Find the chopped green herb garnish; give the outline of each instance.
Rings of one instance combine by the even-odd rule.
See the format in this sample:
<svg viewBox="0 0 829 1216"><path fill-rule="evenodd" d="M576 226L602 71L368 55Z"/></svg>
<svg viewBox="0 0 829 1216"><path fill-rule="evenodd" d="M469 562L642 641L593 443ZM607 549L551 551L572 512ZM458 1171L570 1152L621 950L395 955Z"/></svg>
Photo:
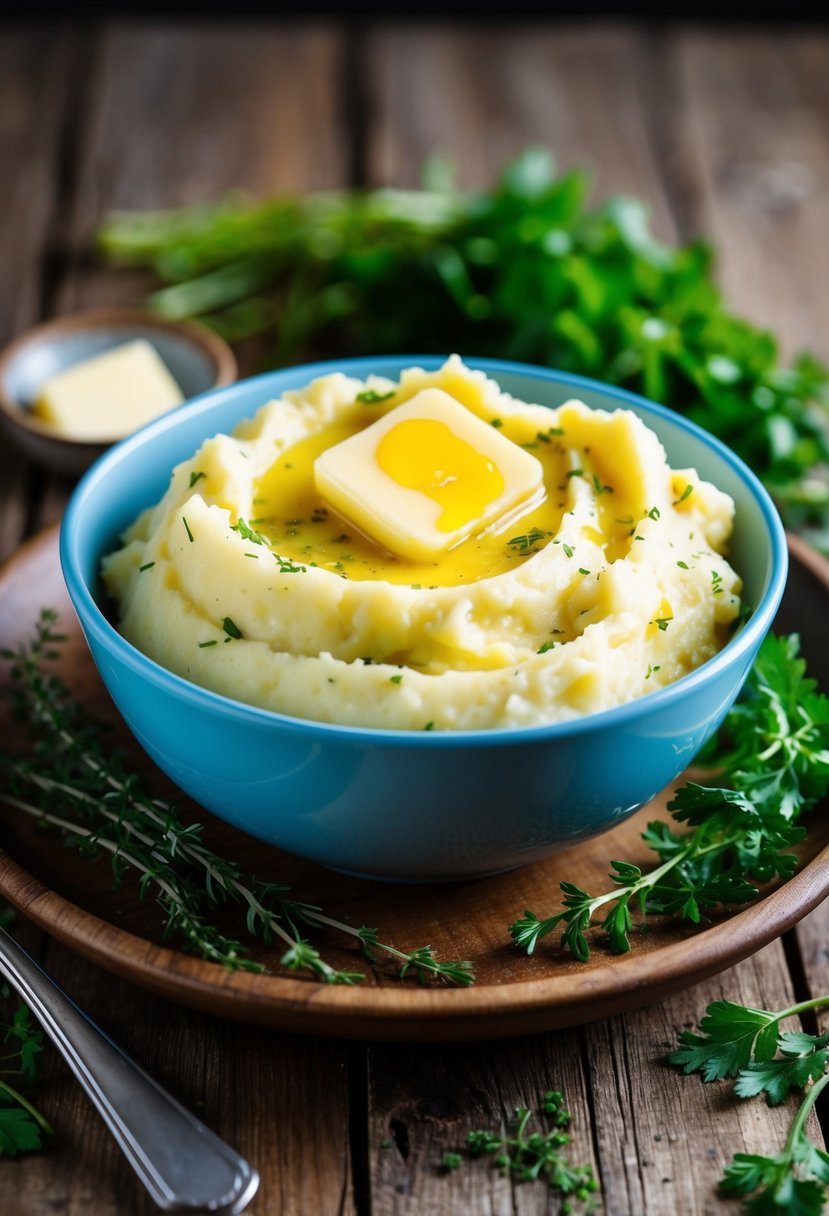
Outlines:
<svg viewBox="0 0 829 1216"><path fill-rule="evenodd" d="M373 389L366 389L357 394L356 400L361 403L366 404L378 404L390 399L394 396L397 390L393 389L387 392L383 393Z"/></svg>
<svg viewBox="0 0 829 1216"><path fill-rule="evenodd" d="M399 685L401 682L403 677L401 674L397 674L390 677L390 681L392 684Z"/></svg>
<svg viewBox="0 0 829 1216"><path fill-rule="evenodd" d="M675 618L669 617L667 618L656 618L648 623L652 624L656 624L660 631L666 631L670 622Z"/></svg>
<svg viewBox="0 0 829 1216"><path fill-rule="evenodd" d="M214 640L210 640L198 643L198 648L207 648L212 647L218 645L217 640L213 639Z"/></svg>
<svg viewBox="0 0 829 1216"><path fill-rule="evenodd" d="M529 533L516 536L507 541L507 545L516 549L521 553L526 553L546 537L552 536L551 532L534 527Z"/></svg>
<svg viewBox="0 0 829 1216"><path fill-rule="evenodd" d="M495 428L498 429L503 427L503 422L501 418L496 417L490 421L490 425Z"/></svg>
<svg viewBox="0 0 829 1216"><path fill-rule="evenodd" d="M226 616L223 620L222 625L224 632L232 639L241 639L243 635L230 616Z"/></svg>
<svg viewBox="0 0 829 1216"><path fill-rule="evenodd" d="M204 471L190 471L189 487L193 488L200 479L206 479L207 475Z"/></svg>
<svg viewBox="0 0 829 1216"><path fill-rule="evenodd" d="M194 537L186 519L186 517L182 516L182 519L187 536L190 543L194 543Z"/></svg>
<svg viewBox="0 0 829 1216"><path fill-rule="evenodd" d="M689 567L687 563L681 560L676 563L679 568L686 570L689 570Z"/></svg>
<svg viewBox="0 0 829 1216"><path fill-rule="evenodd" d="M646 513L649 518L655 521L659 519L661 514L659 510L656 506L654 506Z"/></svg>
<svg viewBox="0 0 829 1216"><path fill-rule="evenodd" d="M690 483L686 485L686 486L680 497L671 504L675 506L685 501L693 492L694 486Z"/></svg>
<svg viewBox="0 0 829 1216"><path fill-rule="evenodd" d="M554 648L556 644L555 641L550 640L543 643L537 650L537 654L541 655L546 653Z"/></svg>
<svg viewBox="0 0 829 1216"><path fill-rule="evenodd" d="M582 567L578 567L578 572L583 575L586 576L590 574L590 571L587 569Z"/></svg>
<svg viewBox="0 0 829 1216"><path fill-rule="evenodd" d="M285 558L274 551L273 556L278 565L280 572L285 573L297 573L306 572L306 566L293 563L290 559ZM337 568L342 569L341 563L337 563Z"/></svg>
<svg viewBox="0 0 829 1216"><path fill-rule="evenodd" d="M424 731L429 731L433 730L435 725L434 721L429 721L423 728Z"/></svg>
<svg viewBox="0 0 829 1216"><path fill-rule="evenodd" d="M596 1212L598 1185L591 1164L573 1165L568 1154L571 1137L565 1130L571 1123L571 1113L565 1108L563 1094L559 1091L548 1090L543 1096L536 1114L541 1130L532 1130L533 1112L527 1107L517 1107L507 1130L486 1131L478 1130L470 1131L466 1138L466 1153L472 1158L488 1158L512 1184L543 1182L561 1204L556 1203L556 1211L590 1213ZM451 1171L462 1163L461 1154L448 1152L442 1156L443 1171Z"/></svg>
<svg viewBox="0 0 829 1216"><path fill-rule="evenodd" d="M568 471L566 474L566 478L568 479L576 477L584 477L584 469L579 468Z"/></svg>
<svg viewBox="0 0 829 1216"><path fill-rule="evenodd" d="M150 569L154 567L155 563L156 562L152 561L144 564L139 567L139 573Z"/></svg>
<svg viewBox="0 0 829 1216"><path fill-rule="evenodd" d="M661 665L653 665L653 666L649 664L645 677L646 680L649 679L652 674L657 672L661 670Z"/></svg>
<svg viewBox="0 0 829 1216"><path fill-rule="evenodd" d="M562 548L568 558L572 558L574 553L574 547L573 547L566 543L562 543Z"/></svg>
<svg viewBox="0 0 829 1216"><path fill-rule="evenodd" d="M262 546L267 546L269 542L265 536L261 533L252 529L243 517L239 517L237 523L231 526L231 530L237 532L241 538Z"/></svg>

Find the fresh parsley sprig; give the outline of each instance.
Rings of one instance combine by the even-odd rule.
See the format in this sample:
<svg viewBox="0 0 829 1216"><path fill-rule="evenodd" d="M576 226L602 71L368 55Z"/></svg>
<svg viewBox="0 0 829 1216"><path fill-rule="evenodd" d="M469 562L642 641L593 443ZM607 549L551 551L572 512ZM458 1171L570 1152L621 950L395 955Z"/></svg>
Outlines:
<svg viewBox="0 0 829 1216"><path fill-rule="evenodd" d="M87 856L110 855L115 885L119 885L130 870L137 875L140 896L152 893L165 914L165 937L176 936L192 951L231 970L263 971L263 966L250 957L247 946L215 925L216 914L223 905L237 905L242 911L245 931L253 939L281 942L285 948L280 961L288 970L301 971L324 983L353 984L364 980L364 972L335 968L300 934L299 923L333 930L360 940L365 953L372 945L400 963L399 972L466 986L475 980L471 963L438 960L428 946L407 951L380 941L377 932L326 916L321 909L290 897L288 887L259 880L205 846L201 824L184 824L174 803L148 793L117 750L103 744L101 724L87 718L62 682L46 670L45 663L57 657L65 636L56 631L56 613L44 609L31 640L16 652L2 652L12 665L12 708L32 738L32 753L25 757L0 751L0 771L6 779L2 802L62 832L68 843Z"/></svg>
<svg viewBox="0 0 829 1216"><path fill-rule="evenodd" d="M792 526L829 548L829 370L806 353L782 367L775 337L730 313L715 282L713 250L701 241L673 248L653 238L645 205L633 198L613 198L598 206L589 206L589 174L579 170L557 175L549 152L531 148L506 167L493 189L466 193L455 189L446 171L426 189L329 192L257 201L239 195L181 210L112 214L98 235L103 249L117 263L151 266L165 285L150 299L154 309L167 318L201 317L232 341L263 333L272 339L271 361L276 365L301 362L305 354L455 350L467 355L499 356L573 371L623 385L683 412L728 442L768 483Z"/></svg>
<svg viewBox="0 0 829 1216"><path fill-rule="evenodd" d="M469 1131L464 1148L470 1158L489 1157L501 1173L517 1182L545 1181L551 1192L563 1197L562 1212L571 1213L577 1210L588 1213L596 1210L598 1185L591 1165L571 1165L567 1151L572 1136L565 1130L572 1120L561 1091L548 1090L543 1096L536 1114L543 1130L531 1130L533 1111L528 1107L517 1108L508 1131ZM464 1156L457 1152L446 1152L441 1160L444 1171L456 1170L463 1164Z"/></svg>
<svg viewBox="0 0 829 1216"><path fill-rule="evenodd" d="M39 1059L43 1043L42 1031L34 1023L31 1014L26 1006L13 1000L6 985L0 985L0 1157L14 1158L28 1152L38 1151L43 1145L44 1138L54 1135L51 1125L25 1094L37 1079Z"/></svg>
<svg viewBox="0 0 829 1216"><path fill-rule="evenodd" d="M719 1188L723 1195L744 1198L746 1213L773 1213L777 1216L820 1216L829 1198L829 1154L809 1137L805 1129L809 1115L829 1081L829 1034L809 1034L801 1030L781 1031L781 1022L829 1005L829 996L821 996L775 1012L760 1010L721 1000L709 1006L699 1026L700 1033L685 1031L679 1036L679 1046L668 1057L668 1062L688 1074L698 1071L706 1082L735 1077L734 1092L740 1099L764 1095L771 1106L784 1102L794 1090L803 1092L781 1152L773 1156L737 1152L726 1168Z"/></svg>
<svg viewBox="0 0 829 1216"><path fill-rule="evenodd" d="M593 926L601 929L612 953L629 951L635 914L670 916L696 923L713 910L743 904L757 898L759 883L792 876L798 861L791 849L806 835L798 820L829 790L829 700L806 675L797 637L768 636L743 691L713 743L705 751L703 762L727 771L731 786L706 786L690 781L678 789L668 808L680 831L661 821L651 822L642 837L661 863L647 872L627 861L611 861L613 888L596 896L569 882L561 882L563 909L543 918L528 910L508 930L516 943L531 954L542 937L560 929L562 946L581 962L591 954L587 933Z"/></svg>

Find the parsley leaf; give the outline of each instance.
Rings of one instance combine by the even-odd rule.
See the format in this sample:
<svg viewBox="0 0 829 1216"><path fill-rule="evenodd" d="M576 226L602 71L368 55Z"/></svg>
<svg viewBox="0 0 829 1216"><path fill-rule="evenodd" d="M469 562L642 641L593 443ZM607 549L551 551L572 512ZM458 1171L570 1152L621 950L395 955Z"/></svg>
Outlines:
<svg viewBox="0 0 829 1216"><path fill-rule="evenodd" d="M651 822L642 837L660 863L646 873L624 861L611 862L613 888L596 896L566 882L561 882L562 908L543 918L528 910L508 929L516 944L531 954L545 935L558 930L562 946L582 962L590 956L589 929L598 925L612 953L629 951L635 914L670 916L696 924L713 909L738 906L757 898L758 884L790 877L798 864L792 849L806 833L798 821L829 790L829 698L818 692L814 681L807 676L796 635L777 639L770 635L764 642L745 687L716 738L700 759L729 773L729 786L707 786L688 780L667 804L675 825ZM727 1052L711 1054L709 1042L687 1041L688 1060L709 1061L710 1075L730 1075L743 1065L739 1042L731 1043ZM716 1039L716 1025L707 1028Z"/></svg>

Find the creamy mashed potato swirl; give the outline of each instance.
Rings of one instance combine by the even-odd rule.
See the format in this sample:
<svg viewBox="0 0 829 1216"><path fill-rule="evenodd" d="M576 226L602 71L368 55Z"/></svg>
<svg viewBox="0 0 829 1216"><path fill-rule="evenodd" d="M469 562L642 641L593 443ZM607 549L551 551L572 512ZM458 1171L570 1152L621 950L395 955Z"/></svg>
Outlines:
<svg viewBox="0 0 829 1216"><path fill-rule="evenodd" d="M723 556L733 521L733 501L690 469L671 470L660 441L632 411L594 411L574 400L554 410L516 400L454 357L436 372L408 369L399 384L372 376L366 383L335 373L265 405L231 435L216 435L176 469L161 503L143 512L102 565L106 586L119 607L119 629L130 642L165 667L204 687L262 708L324 722L397 729L486 729L555 723L619 705L678 679L712 657L722 646L739 612L740 580ZM433 567L415 568L373 548L313 497L313 453L366 425L427 387L439 387L543 460L546 501L480 539L473 537Z"/></svg>

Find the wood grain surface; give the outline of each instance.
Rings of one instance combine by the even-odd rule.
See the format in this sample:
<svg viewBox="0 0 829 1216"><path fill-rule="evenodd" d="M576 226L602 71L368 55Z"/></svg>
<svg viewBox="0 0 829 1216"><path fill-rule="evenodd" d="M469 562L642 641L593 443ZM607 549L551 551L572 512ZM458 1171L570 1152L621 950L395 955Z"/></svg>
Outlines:
<svg viewBox="0 0 829 1216"><path fill-rule="evenodd" d="M425 156L438 148L456 157L464 184L491 181L504 156L532 141L551 146L562 163L594 166L596 198L624 189L649 200L660 235L686 237L707 231L718 241L722 284L733 304L784 335L787 353L808 345L827 358L827 242L825 207L829 152L828 39L820 30L731 30L627 25L451 26L232 24L217 26L156 24L0 29L0 146L5 154L5 186L0 192L0 243L5 289L0 298L0 340L45 316L91 304L139 300L144 282L100 267L90 244L95 225L110 206L167 205L244 186L257 192L345 184L413 184ZM493 1126L551 1084L564 1088L573 1114L574 1156L597 1164L606 1212L618 1216L710 1216L734 1210L714 1195L723 1164L733 1150L777 1151L787 1111L731 1101L721 1088L678 1077L661 1063L666 1045L718 995L770 1007L829 989L828 916L825 904L792 932L726 973L646 1009L567 1031L498 1043L406 1046L348 1044L246 1027L194 1012L111 977L21 921L20 936L68 989L140 1062L254 1161L264 1181L250 1210L257 1216L555 1213L559 1209L541 1188L513 1186L481 1164L442 1176L439 1157L475 1125ZM61 1063L48 1053L41 1101L60 1134L47 1154L0 1165L0 1212L24 1216L144 1216L152 1210ZM70 486L26 468L4 442L0 447L0 545L5 554L61 513Z"/></svg>

